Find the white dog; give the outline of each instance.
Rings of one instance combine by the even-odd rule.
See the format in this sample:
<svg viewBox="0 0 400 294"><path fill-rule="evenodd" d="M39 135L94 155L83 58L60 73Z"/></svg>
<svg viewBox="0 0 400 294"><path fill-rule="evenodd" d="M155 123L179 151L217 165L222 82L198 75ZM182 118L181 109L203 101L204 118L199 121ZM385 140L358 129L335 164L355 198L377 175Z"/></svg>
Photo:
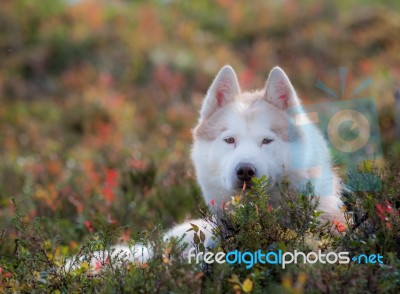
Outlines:
<svg viewBox="0 0 400 294"><path fill-rule="evenodd" d="M325 139L307 114L302 109L294 88L283 70L278 67L273 68L263 89L250 92L242 92L234 70L228 65L220 70L208 91L203 103L198 123L193 132L194 142L191 156L196 172L198 182L201 188L206 203L220 207L234 195L240 193L241 188L251 186L251 178L266 175L272 182L269 193L272 205L278 205L280 192L279 184L285 175L295 190L301 191L308 181L314 186L316 195L320 196L319 209L324 212L322 218L331 220L335 219L343 221L343 215L340 209L341 203L340 199L341 189L340 180L333 171L329 152ZM186 233L192 223L201 228L206 234L205 246L212 246L214 242L211 238L212 225L200 220L194 220L177 226L165 234L165 238L185 236L182 241L191 244L193 240L193 232ZM124 246L117 246L115 252L123 251L129 260L145 261L152 256L151 248L143 246L135 247L135 252ZM289 110L294 107L301 110L292 115Z"/></svg>
<svg viewBox="0 0 400 294"><path fill-rule="evenodd" d="M243 187L244 183L250 184L251 178L266 175L275 184L279 183L284 175L288 178L290 183L298 190L303 189L305 183L309 181L314 187L317 196L321 196L319 209L323 211L326 218L340 217L340 200L341 188L339 180L333 171L330 157L326 142L320 132L302 109L294 89L285 73L278 67L273 68L268 78L264 89L251 92L241 92L235 73L230 66L225 66L220 71L211 86L203 103L198 124L194 130L194 143L192 151L192 158L196 171L197 178L207 204L213 201L220 206ZM279 195L276 185L272 185L271 196L272 203L277 204ZM294 107L301 110L293 116L287 110Z"/></svg>

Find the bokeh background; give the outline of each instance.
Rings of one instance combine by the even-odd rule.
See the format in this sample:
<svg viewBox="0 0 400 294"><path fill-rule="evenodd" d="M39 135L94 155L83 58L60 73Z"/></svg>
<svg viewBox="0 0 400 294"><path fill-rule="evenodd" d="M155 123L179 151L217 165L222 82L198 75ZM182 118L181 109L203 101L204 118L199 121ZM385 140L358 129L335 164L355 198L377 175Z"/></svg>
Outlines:
<svg viewBox="0 0 400 294"><path fill-rule="evenodd" d="M270 68L280 65L288 74L302 99L308 104L332 99L314 86L318 79L339 93L338 67L348 67L347 86L342 99L348 99L350 93L368 77L374 82L358 96L376 98L379 110L379 122L384 156L391 161L400 151L400 130L395 127L400 115L400 97L396 103L395 93L400 87L400 2L371 0L341 1L240 1L228 0L206 1L40 0L2 0L0 8L0 230L5 229L0 245L0 254L12 255L14 239L18 237L11 224L16 209L22 212L27 223L39 215L56 222L64 244L75 248L83 237L100 228L127 226L121 238L126 240L161 223L166 227L195 215L201 199L189 158L192 128L196 123L198 111L207 88L221 66L231 64L237 72L243 90L263 87Z"/></svg>

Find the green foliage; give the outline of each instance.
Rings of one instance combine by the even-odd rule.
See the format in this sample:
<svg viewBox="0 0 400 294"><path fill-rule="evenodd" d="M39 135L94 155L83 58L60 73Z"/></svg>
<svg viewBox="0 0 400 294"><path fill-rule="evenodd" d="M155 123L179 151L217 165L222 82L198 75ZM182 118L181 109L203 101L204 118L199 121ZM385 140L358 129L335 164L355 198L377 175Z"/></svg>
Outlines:
<svg viewBox="0 0 400 294"><path fill-rule="evenodd" d="M178 258L183 248L178 243L164 244L159 236L165 228L205 212L189 159L190 130L195 123L203 94L220 66L230 64L236 69L243 89L259 88L264 84L268 70L278 63L288 73L305 102L321 101L324 97L312 87L316 79L332 80L337 66L348 65L353 75L346 83L353 88L368 75L373 79L374 87L364 90L363 96L377 97L381 110L380 121L383 149L393 163L400 150L395 134L396 118L393 93L399 66L400 27L397 1L269 1L120 1L2 0L0 11L0 292L72 293L91 292L201 292L206 293L282 291L293 293L304 291L325 292L396 291L399 284L399 227L397 214L399 206L399 181L395 166L385 170L373 169L383 180L380 192L356 192L347 198L348 215L358 227L344 230L339 224L326 223L316 208L311 186L299 195L289 189L288 183L283 182L279 209L269 208L268 179L256 179L249 193L234 195L229 210L222 213L225 222L216 224L215 239L222 239L216 250L273 248L314 250L318 248L333 250L345 249L351 252L382 253L385 257L385 266L313 267L291 266L286 272L274 267L256 267L249 271L242 266L215 265L211 267L191 265ZM157 258L145 265L125 264L121 256L104 265L101 272L93 273L88 262L71 273L62 270L66 257L76 255L89 261L95 250L110 251L110 245L122 241L134 244L150 242L155 248ZM195 243L199 250L204 249L204 231L192 227L196 232ZM371 178L367 173L357 173L358 185L366 185Z"/></svg>
<svg viewBox="0 0 400 294"><path fill-rule="evenodd" d="M309 264L289 264L284 270L278 265L256 263L250 269L244 264L204 264L189 263L181 255L186 246L180 240L162 241L161 232L159 228L128 242L133 249L138 244L147 244L154 249L154 258L145 263L132 263L124 260L124 255L111 247L126 228L111 229L104 227L87 236L75 250L63 244L61 234L65 229L61 223L55 223L48 218L37 218L31 223L18 209L12 223L19 237L15 241L12 257L3 256L0 260L2 268L2 284L8 291L35 292L61 291L61 293L82 292L118 293L135 292L144 293L177 291L182 294L191 291L210 293L242 292L265 293L265 291L295 293L310 292L335 292L357 293L367 291L378 292L382 291L397 292L400 286L399 240L400 222L398 206L400 191L398 184L388 184L388 180L399 173L399 167L389 167L381 171L384 188L379 192L361 192L353 193L347 197L347 207L352 209L345 212L347 216L362 214L364 219L348 218L349 222L342 229L337 222L320 222L321 212L315 211L318 201L313 194L311 185L307 187L308 193L294 193L288 182L282 181L280 205L276 208L270 206L268 189L271 184L266 177L254 179L251 189L232 197L223 209L214 207L214 213L205 212L203 216L214 228L215 248L207 248L213 252L246 251L297 251L308 252L314 251L331 252L349 251L351 256L362 254L381 254L384 258L384 264ZM196 225L192 223L187 232L194 231L193 243L199 252L205 252L205 233ZM75 255L71 268L65 268L66 257ZM102 252L99 257L95 252Z"/></svg>

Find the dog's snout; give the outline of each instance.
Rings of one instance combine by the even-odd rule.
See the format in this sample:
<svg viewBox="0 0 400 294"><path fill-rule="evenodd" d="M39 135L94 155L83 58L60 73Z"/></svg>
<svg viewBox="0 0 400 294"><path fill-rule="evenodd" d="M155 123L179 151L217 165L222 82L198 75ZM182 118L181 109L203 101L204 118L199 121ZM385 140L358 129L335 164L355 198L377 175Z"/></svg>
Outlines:
<svg viewBox="0 0 400 294"><path fill-rule="evenodd" d="M256 173L256 170L254 166L250 164L239 164L236 169L236 173L237 177L240 181L246 181L246 182L251 180L251 178L255 177Z"/></svg>

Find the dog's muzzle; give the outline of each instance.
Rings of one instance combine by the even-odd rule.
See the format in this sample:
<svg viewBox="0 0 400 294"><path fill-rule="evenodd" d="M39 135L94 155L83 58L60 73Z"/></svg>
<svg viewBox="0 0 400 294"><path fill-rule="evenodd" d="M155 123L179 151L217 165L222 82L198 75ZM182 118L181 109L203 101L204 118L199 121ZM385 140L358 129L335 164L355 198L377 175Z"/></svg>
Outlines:
<svg viewBox="0 0 400 294"><path fill-rule="evenodd" d="M252 164L246 163L242 163L237 166L235 171L236 173L237 178L239 182L239 188L243 188L245 186L246 188L250 188L251 184L251 179L256 176L256 169Z"/></svg>

